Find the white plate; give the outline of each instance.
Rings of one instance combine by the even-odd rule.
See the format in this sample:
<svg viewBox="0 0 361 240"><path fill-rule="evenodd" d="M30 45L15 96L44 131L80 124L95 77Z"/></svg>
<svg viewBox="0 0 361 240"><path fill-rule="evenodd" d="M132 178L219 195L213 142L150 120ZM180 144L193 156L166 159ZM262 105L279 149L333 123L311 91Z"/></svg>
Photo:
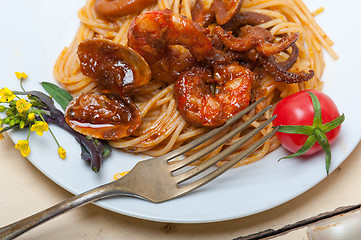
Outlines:
<svg viewBox="0 0 361 240"><path fill-rule="evenodd" d="M303 193L318 183L326 177L324 158L322 153L307 159L291 159L277 162L278 158L287 154L283 149L279 149L256 163L243 167L231 170L208 185L181 198L159 204L155 204L137 199L125 197L104 200L97 202L100 206L122 214L144 219L164 222L195 223L214 222L238 218L261 212L279 205ZM18 80L14 76L15 71L25 72L30 75L25 84L25 88L42 90L39 82L46 81L53 82L52 69L56 58L64 46L69 45L79 25L77 10L86 2L82 0L62 0L10 1L0 0L0 28L2 32L0 39L0 86L19 90ZM327 67L323 78L325 82L324 91L334 99L340 110L347 116L339 138L332 148L332 158L331 171L338 167L360 141L361 131L359 125L360 113L358 96L361 89L361 78L358 72L360 66L359 59L360 51L355 41L361 39L360 32L355 26L361 21L361 15L358 11L361 7L360 1L352 1L352 5L340 4L338 0L320 1L310 1L306 2L312 10L324 5L325 11L316 19L335 42L334 48L341 58L335 62L326 54ZM67 160L61 160L57 154L57 147L48 133L41 137L32 134L30 139L31 153L28 158L40 171L62 187L76 194L112 180L114 174L129 170L142 156L128 154L115 150L110 158L105 161L99 174L93 173L86 162L80 159L80 147L72 137L60 129L51 126L61 144L67 151ZM11 132L14 142L26 138L26 131Z"/></svg>

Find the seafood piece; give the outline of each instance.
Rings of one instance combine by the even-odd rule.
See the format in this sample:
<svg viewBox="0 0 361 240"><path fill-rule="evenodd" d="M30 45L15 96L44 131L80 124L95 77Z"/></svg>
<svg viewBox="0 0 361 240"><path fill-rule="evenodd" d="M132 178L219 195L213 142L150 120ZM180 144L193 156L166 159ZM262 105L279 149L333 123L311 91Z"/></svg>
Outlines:
<svg viewBox="0 0 361 240"><path fill-rule="evenodd" d="M280 41L273 43L274 38L269 31L260 27L254 27L247 25L241 28L241 35L238 37L234 37L231 32L226 32L219 26L215 27L214 31L224 45L233 51L231 55L236 57L234 58L245 58L254 62L258 59L266 71L274 77L276 81L288 83L298 83L310 80L314 76L314 72L312 69L307 73L303 71L296 73L290 72L288 71L297 60L299 51L295 43L300 35L296 32L290 36L283 37ZM290 47L292 45L292 52L288 60L282 63L277 63L273 55L281 52ZM238 55L236 52L243 53Z"/></svg>
<svg viewBox="0 0 361 240"><path fill-rule="evenodd" d="M150 66L153 78L167 82L174 82L183 70L193 65L196 61L201 61L214 56L214 49L212 46L211 41L207 36L207 31L198 24L193 21L171 11L167 9L147 12L136 17L129 28L128 35L128 45L142 56ZM181 45L190 51L185 51L174 45Z"/></svg>
<svg viewBox="0 0 361 240"><path fill-rule="evenodd" d="M140 12L142 10L150 4L156 2L156 0L96 0L95 3L95 11L100 15L113 18L120 17Z"/></svg>
<svg viewBox="0 0 361 240"><path fill-rule="evenodd" d="M251 85L255 75L248 69L236 63L225 66L215 66L213 74L210 70L200 67L194 67L183 72L181 76L176 82L174 86L174 93L178 109L187 122L198 126L215 127L223 125L228 119L249 105L251 97ZM209 83L217 83L220 92L212 93L211 87Z"/></svg>
<svg viewBox="0 0 361 240"><path fill-rule="evenodd" d="M257 50L257 52L264 56L270 56L278 53L283 51L296 42L299 37L299 33L295 33L290 36L287 36L281 39L280 41L273 43L274 38L269 31L261 27L260 27L247 25L241 28L241 33L239 37L234 37L231 32L225 32L221 27L217 26L214 30L217 35L228 48L235 51L247 51L253 48Z"/></svg>
<svg viewBox="0 0 361 240"><path fill-rule="evenodd" d="M76 131L84 135L90 136L95 138L107 140L113 140L128 136L138 128L141 122L141 119L139 111L135 104L130 101L130 99L121 97L117 95L112 95L93 92L82 94L74 98L69 104L65 113L65 119L68 125Z"/></svg>
<svg viewBox="0 0 361 240"><path fill-rule="evenodd" d="M242 6L243 2L243 0L213 0L213 2L211 8L215 14L216 20L217 20L217 24L222 25L223 25L229 22L240 10Z"/></svg>
<svg viewBox="0 0 361 240"><path fill-rule="evenodd" d="M77 55L80 61L80 69L83 74L92 78L96 82L103 92L115 94L126 95L134 88L145 84L149 82L151 74L148 64L145 61L139 54L130 48L105 39L93 39L84 41L79 44Z"/></svg>
<svg viewBox="0 0 361 240"><path fill-rule="evenodd" d="M151 75L149 67L143 58L133 50L128 47L103 39L84 40L79 45L77 53L80 61L80 69L83 74L92 78L98 85L96 91L81 94L73 99L68 105L65 112L65 119L69 126L79 133L96 138L107 140L113 140L128 136L134 132L139 126L141 122L141 118L139 109L131 100L130 96L132 89L143 85L149 82Z"/></svg>
<svg viewBox="0 0 361 240"><path fill-rule="evenodd" d="M278 62L277 65L285 70L289 70L296 62L298 58L299 54L299 49L296 44L297 43L295 43L291 45L292 51L288 58L288 59L283 62ZM275 57L273 56L269 56L268 58L275 62L276 62Z"/></svg>
<svg viewBox="0 0 361 240"><path fill-rule="evenodd" d="M255 26L272 20L273 18L267 15L255 12L240 12L234 16L228 23L221 27L227 31L236 31L241 27L247 25Z"/></svg>
<svg viewBox="0 0 361 240"><path fill-rule="evenodd" d="M232 18L238 14L243 4L243 0L212 0L214 1L206 0L197 0L195 5L192 11L192 19L198 23L202 26L206 27L216 20L218 25L223 25L228 23Z"/></svg>
<svg viewBox="0 0 361 240"><path fill-rule="evenodd" d="M298 72L300 73L295 73L287 71L287 66L285 67L275 61L275 59L273 56L265 57L261 56L259 59L262 65L266 71L274 77L276 81L280 82L291 83L300 83L312 79L314 75L314 70L310 70L307 74L305 71Z"/></svg>
<svg viewBox="0 0 361 240"><path fill-rule="evenodd" d="M201 26L206 27L210 24L215 20L215 17L214 13L211 8L212 2L211 0L197 0L191 12L192 16L192 20L200 24Z"/></svg>

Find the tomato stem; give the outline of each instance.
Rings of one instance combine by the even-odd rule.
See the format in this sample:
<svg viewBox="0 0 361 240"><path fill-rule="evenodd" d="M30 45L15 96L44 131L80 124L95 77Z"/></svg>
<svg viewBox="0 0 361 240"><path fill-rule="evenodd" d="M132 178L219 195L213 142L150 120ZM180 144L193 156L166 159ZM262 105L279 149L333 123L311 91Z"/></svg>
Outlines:
<svg viewBox="0 0 361 240"><path fill-rule="evenodd" d="M313 126L297 125L281 125L278 131L281 132L285 133L298 134L308 135L308 136L313 134L314 127Z"/></svg>
<svg viewBox="0 0 361 240"><path fill-rule="evenodd" d="M320 126L319 128L322 132L326 133L334 129L340 125L342 124L342 123L345 119L344 113L343 115L342 113L339 117L331 121Z"/></svg>
<svg viewBox="0 0 361 240"><path fill-rule="evenodd" d="M279 161L283 159L293 158L294 157L298 157L302 155L308 151L315 143L316 141L316 137L314 135L310 135L307 139L303 146L296 152L295 153L285 157L280 158Z"/></svg>
<svg viewBox="0 0 361 240"><path fill-rule="evenodd" d="M314 110L314 114L313 125L315 127L321 126L322 124L322 116L320 103L316 95L310 92L308 92L311 98Z"/></svg>
<svg viewBox="0 0 361 240"><path fill-rule="evenodd" d="M326 134L321 131L321 130L317 128L315 129L314 130L314 135L317 141L323 149L325 153L325 158L326 168L327 176L329 173L330 166L331 160L331 152L330 145L327 138Z"/></svg>

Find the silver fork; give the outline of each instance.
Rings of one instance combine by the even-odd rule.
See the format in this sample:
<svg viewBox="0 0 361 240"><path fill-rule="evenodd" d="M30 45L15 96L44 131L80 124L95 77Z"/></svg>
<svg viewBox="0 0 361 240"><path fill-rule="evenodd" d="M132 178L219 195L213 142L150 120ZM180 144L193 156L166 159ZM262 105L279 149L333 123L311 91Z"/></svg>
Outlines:
<svg viewBox="0 0 361 240"><path fill-rule="evenodd" d="M194 148L222 131L258 105L264 99L260 99L230 119L221 127L213 129L201 137L178 149L161 156L142 161L136 164L134 168L127 174L118 180L111 182L75 196L71 198L33 215L1 228L0 229L0 239L12 239L33 228L69 210L103 198L115 196L129 196L136 197L156 203L160 203L180 196L197 188L205 184L219 176L255 150L274 134L278 130L276 128L244 151L223 165L208 173L204 176L199 176L199 174L205 171L218 162L233 152L272 122L275 116L265 121L238 141L205 162L190 169L181 170L212 151L229 140L236 134L244 129L268 110L270 106L264 109L242 124L213 143L194 154L182 160L170 162L171 160ZM191 181L193 177L195 180Z"/></svg>

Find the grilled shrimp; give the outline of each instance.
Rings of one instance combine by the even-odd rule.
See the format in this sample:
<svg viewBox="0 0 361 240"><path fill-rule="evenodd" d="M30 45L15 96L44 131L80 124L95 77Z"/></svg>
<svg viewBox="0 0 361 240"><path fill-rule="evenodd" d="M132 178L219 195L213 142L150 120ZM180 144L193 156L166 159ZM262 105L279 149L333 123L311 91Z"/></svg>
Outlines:
<svg viewBox="0 0 361 240"><path fill-rule="evenodd" d="M214 56L215 52L210 40L207 36L207 31L197 23L178 14L174 13L168 9L147 12L136 17L130 26L128 33L128 45L140 54L148 63L152 72L152 78L168 82L174 82L182 71L191 66L197 61L201 61ZM179 47L173 45L180 45L188 49L188 51Z"/></svg>
<svg viewBox="0 0 361 240"><path fill-rule="evenodd" d="M176 82L174 86L174 92L178 109L187 122L198 126L215 127L223 125L226 121L249 105L251 94L251 87L254 75L250 70L236 63L225 66L215 66L213 72L208 69L201 67L194 67L188 70L184 71L180 77ZM210 83L214 83L218 85L219 92L213 94Z"/></svg>

